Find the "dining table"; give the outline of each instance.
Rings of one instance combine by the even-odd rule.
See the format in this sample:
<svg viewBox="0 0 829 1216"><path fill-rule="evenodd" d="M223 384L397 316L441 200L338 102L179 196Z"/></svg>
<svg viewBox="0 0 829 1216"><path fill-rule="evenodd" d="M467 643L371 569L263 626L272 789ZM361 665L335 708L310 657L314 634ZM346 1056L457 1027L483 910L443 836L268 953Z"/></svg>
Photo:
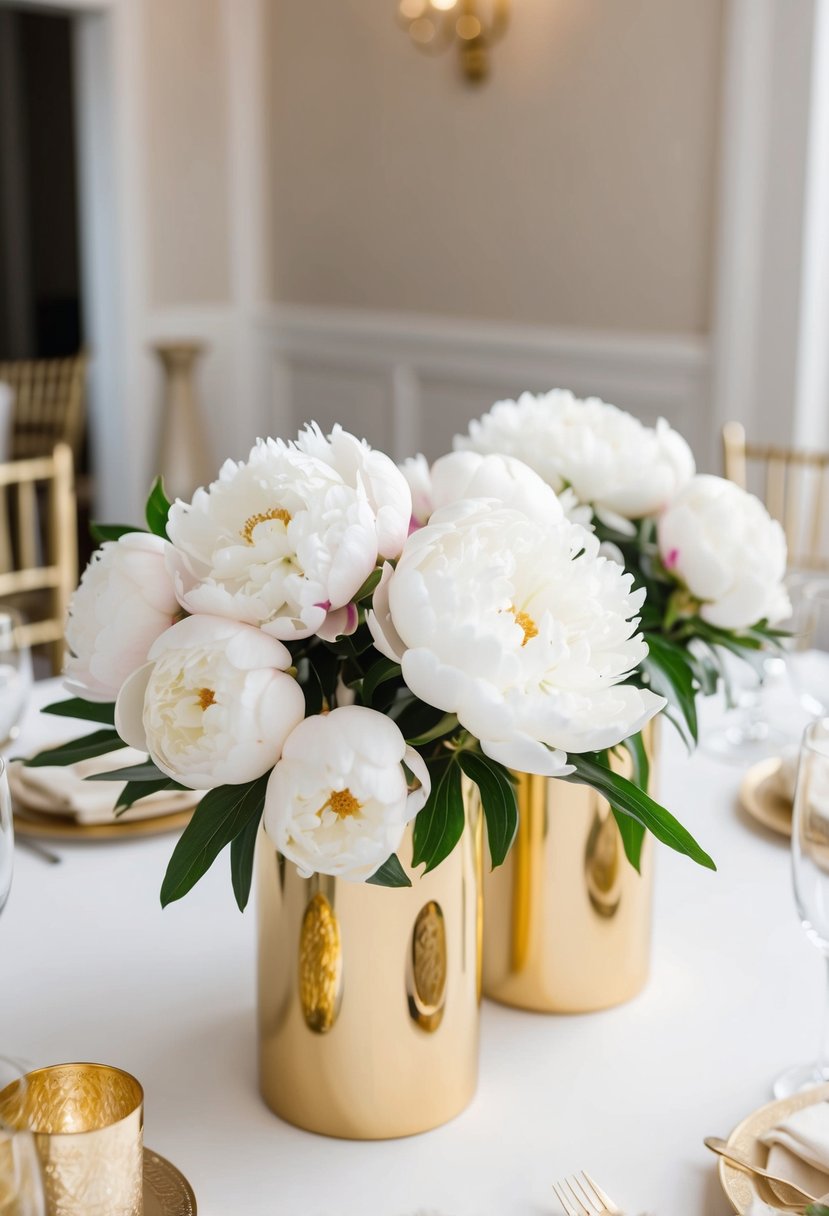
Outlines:
<svg viewBox="0 0 829 1216"><path fill-rule="evenodd" d="M41 1065L71 1060L114 1064L136 1075L145 1089L145 1144L173 1162L190 1181L204 1216L556 1216L555 1180L586 1169L628 1216L724 1216L731 1211L703 1137L724 1136L748 1113L770 1099L772 1079L788 1066L816 1055L826 993L825 967L801 928L793 901L788 841L747 818L737 799L743 768L708 754L703 743L692 755L669 724L663 724L657 796L715 858L716 874L658 845L650 980L641 995L619 1007L584 1015L550 1016L482 1002L479 1088L470 1106L447 1126L407 1139L357 1142L319 1137L282 1122L267 1109L257 1090L255 990L256 918L252 903L242 915L234 903L226 852L186 898L162 910L158 892L176 838L171 835L85 843L54 842L60 865L18 846L10 901L0 916L0 1052ZM38 712L62 695L58 680L37 683L12 755L24 755L95 727ZM765 694L766 713L796 740L804 718L783 678ZM712 702L702 715L702 737L724 712Z"/></svg>

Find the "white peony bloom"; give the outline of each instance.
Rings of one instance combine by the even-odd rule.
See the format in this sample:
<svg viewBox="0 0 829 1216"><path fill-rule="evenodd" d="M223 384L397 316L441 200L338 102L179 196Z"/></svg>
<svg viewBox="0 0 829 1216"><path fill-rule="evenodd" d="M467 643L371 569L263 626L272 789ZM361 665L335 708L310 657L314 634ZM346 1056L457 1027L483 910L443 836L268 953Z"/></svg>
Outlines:
<svg viewBox="0 0 829 1216"><path fill-rule="evenodd" d="M542 524L560 521L564 515L562 507L552 489L526 464L510 456L484 455L469 451L456 451L439 458L430 468L422 455L405 461L400 467L412 490L413 520L419 526L423 526L435 511L466 498L487 498L497 500L501 505L515 508Z"/></svg>
<svg viewBox="0 0 829 1216"><path fill-rule="evenodd" d="M435 513L428 525L410 536L396 569L386 566L367 618L378 650L401 664L404 680L415 695L439 709L456 714L464 727L480 740L484 753L512 768L556 777L570 772L566 754L610 747L637 731L665 705L664 699L621 682L647 655L647 647L635 627L645 591L632 592L632 578L615 563L598 556L598 542L592 534L566 521L544 527L518 512L490 500L465 500Z"/></svg>
<svg viewBox="0 0 829 1216"><path fill-rule="evenodd" d="M301 874L323 873L357 881L369 879L400 845L406 827L425 803L430 791L430 776L421 755L407 745L395 722L370 708L347 706L303 720L286 739L281 760L275 767L268 784L264 818L265 829L280 852L297 866ZM420 784L412 793L408 789L404 763Z"/></svg>
<svg viewBox="0 0 829 1216"><path fill-rule="evenodd" d="M114 701L126 678L146 662L149 649L157 638L173 624L180 610L172 580L165 567L165 555L171 547L161 537L137 532L125 534L118 541L105 543L93 556L70 603L66 627L66 640L69 652L65 664L66 686L71 693L93 701Z"/></svg>
<svg viewBox="0 0 829 1216"><path fill-rule="evenodd" d="M169 511L168 532L174 547L171 563L181 604L190 612L223 616L261 626L268 634L286 640L304 638L318 632L331 638L351 620L346 608L376 564L378 556L397 556L407 533L412 503L406 480L390 460L336 427L329 441L315 428L309 428L295 445L269 439L257 441L246 463L225 462L217 482L196 492L191 503L176 502Z"/></svg>
<svg viewBox="0 0 829 1216"><path fill-rule="evenodd" d="M529 464L557 493L570 485L581 503L591 505L601 520L624 531L631 531L628 521L655 514L665 508L696 471L693 456L687 442L662 419L649 428L624 411L593 397L582 401L566 390L555 390L545 395L523 394L518 401L500 401L483 418L470 424L468 435L456 437L455 446L459 449L511 455Z"/></svg>
<svg viewBox="0 0 829 1216"><path fill-rule="evenodd" d="M688 485L658 521L658 547L664 567L686 586L693 597L701 602L700 617L712 625L727 629L747 628L764 619L778 623L790 614L791 608L783 582L786 570L787 550L784 532L758 499L731 482L712 475L698 475Z"/></svg>
<svg viewBox="0 0 829 1216"><path fill-rule="evenodd" d="M289 650L280 642L252 626L208 616L192 616L174 625L156 641L149 653L150 661L126 681L116 703L116 727L125 743L147 753L166 775L193 789L207 789L226 784L245 784L268 772L279 759L285 738L304 716L305 702L301 688L287 671L292 662Z"/></svg>

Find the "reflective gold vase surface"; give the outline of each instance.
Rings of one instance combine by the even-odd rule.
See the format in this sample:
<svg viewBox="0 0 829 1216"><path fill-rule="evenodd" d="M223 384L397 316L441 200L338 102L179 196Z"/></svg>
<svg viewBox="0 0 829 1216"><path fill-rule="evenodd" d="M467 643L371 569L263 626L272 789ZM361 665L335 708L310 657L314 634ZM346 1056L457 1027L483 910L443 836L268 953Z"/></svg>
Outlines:
<svg viewBox="0 0 829 1216"><path fill-rule="evenodd" d="M503 867L485 874L484 961L484 995L511 1006L549 1013L590 1012L623 1003L639 993L649 978L653 883L653 840L647 834L642 851L641 876L626 860L620 834L607 802L588 787L522 773L518 778L519 826L517 838ZM653 793L659 728L652 722L644 734L651 762L650 788ZM626 760L617 765L626 776L631 775Z"/></svg>
<svg viewBox="0 0 829 1216"><path fill-rule="evenodd" d="M434 872L413 879L412 888L390 889L317 875L304 880L260 832L257 855L260 1086L267 1105L286 1121L319 1134L354 1139L382 1139L411 1135L439 1126L459 1114L472 1099L477 1083L481 948L481 819L473 809L459 846ZM411 829L400 851L401 859L411 857Z"/></svg>

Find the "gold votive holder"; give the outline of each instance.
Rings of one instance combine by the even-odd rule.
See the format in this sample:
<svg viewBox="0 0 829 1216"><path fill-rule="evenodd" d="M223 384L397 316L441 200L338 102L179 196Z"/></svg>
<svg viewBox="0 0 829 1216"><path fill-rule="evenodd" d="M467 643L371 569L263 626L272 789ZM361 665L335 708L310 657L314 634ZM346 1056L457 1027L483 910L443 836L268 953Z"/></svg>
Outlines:
<svg viewBox="0 0 829 1216"><path fill-rule="evenodd" d="M68 1063L35 1070L0 1092L0 1122L13 1129L28 1129L33 1135L43 1174L47 1216L143 1216L143 1090L136 1078L114 1067L89 1063Z"/></svg>

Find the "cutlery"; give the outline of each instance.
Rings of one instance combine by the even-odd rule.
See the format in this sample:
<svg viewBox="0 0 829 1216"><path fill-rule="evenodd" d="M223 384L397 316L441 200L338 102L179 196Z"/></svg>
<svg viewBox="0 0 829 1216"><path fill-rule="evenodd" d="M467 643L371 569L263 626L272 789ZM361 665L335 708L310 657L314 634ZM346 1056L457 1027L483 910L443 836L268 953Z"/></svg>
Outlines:
<svg viewBox="0 0 829 1216"><path fill-rule="evenodd" d="M621 1211L601 1188L590 1177L585 1171L553 1184L554 1193L566 1216L622 1216Z"/></svg>
<svg viewBox="0 0 829 1216"><path fill-rule="evenodd" d="M774 1175L754 1164L738 1150L728 1145L726 1141L717 1137L706 1137L704 1143L710 1150L746 1171L764 1179L769 1185L774 1193L781 1201L790 1205L804 1205L816 1202L816 1198L793 1183Z"/></svg>
<svg viewBox="0 0 829 1216"><path fill-rule="evenodd" d="M59 855L53 852L41 844L34 841L28 838L18 836L15 843L18 848L26 849L39 857L43 860L52 865L60 864L62 859Z"/></svg>

